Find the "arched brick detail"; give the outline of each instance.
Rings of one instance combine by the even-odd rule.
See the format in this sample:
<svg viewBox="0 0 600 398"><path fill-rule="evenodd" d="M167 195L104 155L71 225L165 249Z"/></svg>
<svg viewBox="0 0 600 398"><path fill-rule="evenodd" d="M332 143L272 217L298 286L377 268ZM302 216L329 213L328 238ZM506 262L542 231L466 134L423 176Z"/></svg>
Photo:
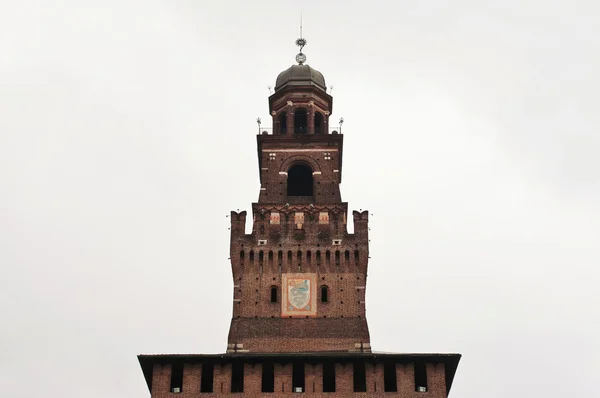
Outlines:
<svg viewBox="0 0 600 398"><path fill-rule="evenodd" d="M296 155L298 156L293 156L285 160L280 166L279 172L287 172L291 166L297 163L304 163L309 165L312 169L313 173L317 171L320 172L321 170L319 163L312 157L304 155Z"/></svg>

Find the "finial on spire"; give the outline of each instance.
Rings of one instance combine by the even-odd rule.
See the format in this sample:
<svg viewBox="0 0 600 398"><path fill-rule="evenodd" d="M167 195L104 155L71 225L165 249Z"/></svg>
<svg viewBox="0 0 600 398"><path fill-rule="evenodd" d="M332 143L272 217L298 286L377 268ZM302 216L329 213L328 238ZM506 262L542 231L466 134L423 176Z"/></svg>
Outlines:
<svg viewBox="0 0 600 398"><path fill-rule="evenodd" d="M300 65L304 64L306 61L306 57L302 52L303 49L307 42L302 36L302 14L301 12L300 29L300 36L297 40L296 38L295 44L300 48L300 52L296 55L296 62Z"/></svg>

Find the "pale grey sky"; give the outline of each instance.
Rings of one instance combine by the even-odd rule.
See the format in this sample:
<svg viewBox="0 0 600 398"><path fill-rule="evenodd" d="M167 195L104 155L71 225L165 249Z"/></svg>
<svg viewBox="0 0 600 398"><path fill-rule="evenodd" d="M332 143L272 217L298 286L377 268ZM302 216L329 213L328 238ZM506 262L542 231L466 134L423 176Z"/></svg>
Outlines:
<svg viewBox="0 0 600 398"><path fill-rule="evenodd" d="M333 89L335 121L343 115L345 139L343 197L353 209L368 209L373 213L367 311L374 350L398 352L462 352L451 396L466 398L600 396L600 270L600 115L597 96L600 91L600 2L590 1L505 0L501 1L199 1L120 0L0 1L0 292L0 390L5 397L148 397L136 357L138 353L223 353L231 314L232 284L228 253L228 211L249 208L259 193L255 140L257 116L268 121L267 95L278 73L294 62L299 15L303 11L308 63L322 72Z"/></svg>

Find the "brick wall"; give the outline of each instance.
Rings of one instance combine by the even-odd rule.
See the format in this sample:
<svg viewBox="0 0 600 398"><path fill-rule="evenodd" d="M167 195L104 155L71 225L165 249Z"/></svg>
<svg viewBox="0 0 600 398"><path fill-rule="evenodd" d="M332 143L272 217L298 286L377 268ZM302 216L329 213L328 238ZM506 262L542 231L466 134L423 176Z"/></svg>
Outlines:
<svg viewBox="0 0 600 398"><path fill-rule="evenodd" d="M232 367L230 363L223 363L214 365L214 389L212 393L200 393L201 364L185 364L184 369L184 379L181 393L170 393L171 365L154 365L152 381L151 396L155 398L186 398L220 396L271 397L292 396L330 397L333 393L323 393L323 387L322 363L305 363L304 394L292 392L292 373L293 365L289 363L274 363L274 393L262 393L262 363L244 363L244 389L242 393L231 393L231 371ZM446 391L445 368L443 363L426 363L428 388L426 392L415 392L414 367L412 363L404 364L396 363L397 381L397 392L385 392L384 387L384 368L382 363L365 363L366 379L366 392L354 392L353 362L335 363L336 381L335 397L363 397L396 396L406 398L443 398L447 396Z"/></svg>

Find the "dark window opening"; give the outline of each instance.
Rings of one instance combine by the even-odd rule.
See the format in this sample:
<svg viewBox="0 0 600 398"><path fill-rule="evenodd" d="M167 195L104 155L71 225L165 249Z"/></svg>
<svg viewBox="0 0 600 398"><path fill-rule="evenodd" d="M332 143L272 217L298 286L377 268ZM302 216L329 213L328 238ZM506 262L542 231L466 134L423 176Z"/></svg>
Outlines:
<svg viewBox="0 0 600 398"><path fill-rule="evenodd" d="M313 196L313 178L312 169L305 165L295 165L288 170L287 187L287 196Z"/></svg>
<svg viewBox="0 0 600 398"><path fill-rule="evenodd" d="M261 251L259 251L259 265L261 265L262 266L264 262L264 253L261 249Z"/></svg>
<svg viewBox="0 0 600 398"><path fill-rule="evenodd" d="M274 363L264 363L262 366L262 392L274 392Z"/></svg>
<svg viewBox="0 0 600 398"><path fill-rule="evenodd" d="M285 112L281 113L278 120L279 120L279 124L280 134L285 135L287 132L287 114L288 113Z"/></svg>
<svg viewBox="0 0 600 398"><path fill-rule="evenodd" d="M288 253L287 260L289 265L293 264L292 263L292 251L288 251Z"/></svg>
<svg viewBox="0 0 600 398"><path fill-rule="evenodd" d="M294 111L294 133L297 134L306 134L307 132L307 113L306 109L301 108Z"/></svg>
<svg viewBox="0 0 600 398"><path fill-rule="evenodd" d="M293 363L292 382L292 392L296 392L298 389L298 392L305 392L305 368L304 363Z"/></svg>
<svg viewBox="0 0 600 398"><path fill-rule="evenodd" d="M319 249L316 253L316 257L317 265L320 265L321 263L321 253Z"/></svg>
<svg viewBox="0 0 600 398"><path fill-rule="evenodd" d="M311 257L311 251L309 251L311 250L307 251L306 256L306 261L309 266L311 263L312 258Z"/></svg>
<svg viewBox="0 0 600 398"><path fill-rule="evenodd" d="M397 385L396 366L394 362L384 363L384 392L397 392Z"/></svg>
<svg viewBox="0 0 600 398"><path fill-rule="evenodd" d="M331 261L331 255L329 250L327 250L326 253L325 260L326 266L329 266Z"/></svg>
<svg viewBox="0 0 600 398"><path fill-rule="evenodd" d="M273 265L273 259L274 255L273 251L269 251L268 256L268 264L271 268Z"/></svg>
<svg viewBox="0 0 600 398"><path fill-rule="evenodd" d="M335 260L336 264L338 264L339 266L340 260L340 252L341 251L337 250L335 252Z"/></svg>
<svg viewBox="0 0 600 398"><path fill-rule="evenodd" d="M183 392L183 364L173 364L171 369L170 392Z"/></svg>
<svg viewBox="0 0 600 398"><path fill-rule="evenodd" d="M270 295L270 299L271 303L275 303L278 302L278 291L277 287L273 286L271 288Z"/></svg>
<svg viewBox="0 0 600 398"><path fill-rule="evenodd" d="M324 285L321 288L321 302L326 303L328 302L328 287Z"/></svg>
<svg viewBox="0 0 600 398"><path fill-rule="evenodd" d="M424 362L419 361L414 364L415 391L421 392L427 392L427 381L426 366Z"/></svg>
<svg viewBox="0 0 600 398"><path fill-rule="evenodd" d="M213 393L213 387L214 367L212 363L202 363L201 383L201 387L200 392Z"/></svg>
<svg viewBox="0 0 600 398"><path fill-rule="evenodd" d="M249 254L249 261L251 265L254 263L254 252L251 250Z"/></svg>
<svg viewBox="0 0 600 398"><path fill-rule="evenodd" d="M244 263L245 254L243 250L241 251L240 252L240 264L243 265Z"/></svg>
<svg viewBox="0 0 600 398"><path fill-rule="evenodd" d="M345 262L347 265L350 264L350 253L347 249L345 252L344 258L345 256Z"/></svg>
<svg viewBox="0 0 600 398"><path fill-rule="evenodd" d="M335 392L336 388L335 371L335 364L330 362L323 363L323 392Z"/></svg>
<svg viewBox="0 0 600 398"><path fill-rule="evenodd" d="M282 262L283 254L281 250L279 251L278 252L278 264L281 264Z"/></svg>
<svg viewBox="0 0 600 398"><path fill-rule="evenodd" d="M297 261L299 264L302 260L302 253L299 249L297 252Z"/></svg>
<svg viewBox="0 0 600 398"><path fill-rule="evenodd" d="M366 375L365 366L364 362L358 362L353 364L353 372L354 392L366 392Z"/></svg>
<svg viewBox="0 0 600 398"><path fill-rule="evenodd" d="M232 364L231 387L231 393L239 393L243 392L244 382L244 364L240 362L235 362Z"/></svg>
<svg viewBox="0 0 600 398"><path fill-rule="evenodd" d="M323 134L323 116L321 113L317 112L315 113L314 124L314 133L318 135L319 134Z"/></svg>
<svg viewBox="0 0 600 398"><path fill-rule="evenodd" d="M359 262L359 251L357 250L355 250L354 254L354 258L355 264L358 264Z"/></svg>

